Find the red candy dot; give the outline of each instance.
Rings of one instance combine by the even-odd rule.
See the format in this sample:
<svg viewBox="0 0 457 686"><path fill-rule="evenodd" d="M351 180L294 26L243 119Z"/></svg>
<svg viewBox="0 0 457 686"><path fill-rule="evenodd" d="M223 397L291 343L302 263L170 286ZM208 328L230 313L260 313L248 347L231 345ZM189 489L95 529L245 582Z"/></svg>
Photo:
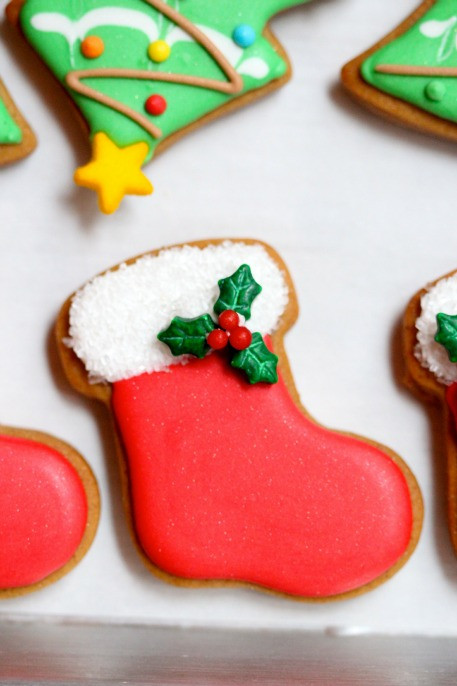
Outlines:
<svg viewBox="0 0 457 686"><path fill-rule="evenodd" d="M237 350L243 350L247 348L251 344L252 340L252 335L250 331L246 327L238 326L231 330L230 335L230 342L231 346Z"/></svg>
<svg viewBox="0 0 457 686"><path fill-rule="evenodd" d="M145 105L145 109L150 115L158 116L164 113L167 107L167 101L161 95L157 94L153 94L146 99Z"/></svg>
<svg viewBox="0 0 457 686"><path fill-rule="evenodd" d="M215 350L223 349L227 345L229 338L227 333L221 329L214 329L207 337L207 342L209 346Z"/></svg>
<svg viewBox="0 0 457 686"><path fill-rule="evenodd" d="M218 321L221 327L226 330L230 331L239 325L239 315L233 310L224 310L219 316Z"/></svg>

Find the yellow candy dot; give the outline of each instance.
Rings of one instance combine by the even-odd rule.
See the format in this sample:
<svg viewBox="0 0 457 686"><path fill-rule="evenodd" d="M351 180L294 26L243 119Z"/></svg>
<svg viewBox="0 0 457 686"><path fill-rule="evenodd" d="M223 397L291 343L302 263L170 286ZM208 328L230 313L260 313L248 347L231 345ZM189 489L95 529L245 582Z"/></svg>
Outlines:
<svg viewBox="0 0 457 686"><path fill-rule="evenodd" d="M161 40L157 40L149 45L148 50L148 54L151 59L155 62L159 63L163 62L169 58L171 52L171 48L165 41Z"/></svg>

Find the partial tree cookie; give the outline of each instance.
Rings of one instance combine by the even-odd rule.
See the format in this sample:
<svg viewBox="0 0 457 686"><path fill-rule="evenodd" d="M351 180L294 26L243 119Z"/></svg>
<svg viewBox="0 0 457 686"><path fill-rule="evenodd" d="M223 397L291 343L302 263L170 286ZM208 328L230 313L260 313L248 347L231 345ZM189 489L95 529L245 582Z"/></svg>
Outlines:
<svg viewBox="0 0 457 686"><path fill-rule="evenodd" d="M291 72L286 54L268 27L268 22L273 15L307 0L238 0L231 2L216 0L103 0L12 0L7 11L11 20L19 25L26 38L65 88L83 117L93 145L93 160L75 172L75 183L97 191L100 209L106 213L115 212L125 194L148 195L153 187L141 171L141 166L190 130L277 88L287 81Z"/></svg>
<svg viewBox="0 0 457 686"><path fill-rule="evenodd" d="M422 500L415 478L398 455L381 445L354 435L334 432L315 423L300 403L284 350L283 337L298 315L294 286L283 261L271 247L253 240L212 240L165 248L133 259L94 278L67 300L58 319L56 331L61 361L70 383L79 392L106 404L116 430L127 515L138 550L150 570L166 580L183 585L244 583L300 599L318 600L348 597L375 587L395 573L411 555L418 540L422 519Z"/></svg>
<svg viewBox="0 0 457 686"><path fill-rule="evenodd" d="M83 458L67 444L49 435L39 432L0 426L0 599L36 591L58 580L76 566L89 549L96 532L99 514L99 498L97 484L90 468Z"/></svg>
<svg viewBox="0 0 457 686"><path fill-rule="evenodd" d="M457 552L457 390L457 272L452 272L425 287L413 297L406 311L403 330L403 343L406 368L405 382L421 399L434 403L439 407L442 420L440 435L444 443L447 465L447 493L449 530L453 545Z"/></svg>
<svg viewBox="0 0 457 686"><path fill-rule="evenodd" d="M457 141L457 2L453 0L425 0L415 12L396 29L372 48L350 62L342 70L343 84L356 99L371 109L396 122L438 137Z"/></svg>
<svg viewBox="0 0 457 686"><path fill-rule="evenodd" d="M30 154L36 146L36 140L34 135L28 124L19 111L2 81L0 79L0 166L14 162L23 158Z"/></svg>

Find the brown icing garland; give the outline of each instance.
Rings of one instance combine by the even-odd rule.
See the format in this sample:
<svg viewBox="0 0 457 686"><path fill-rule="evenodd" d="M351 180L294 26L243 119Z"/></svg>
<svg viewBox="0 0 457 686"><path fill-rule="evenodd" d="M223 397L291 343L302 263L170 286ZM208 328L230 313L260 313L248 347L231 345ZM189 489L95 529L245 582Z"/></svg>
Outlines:
<svg viewBox="0 0 457 686"><path fill-rule="evenodd" d="M126 105L82 83L81 78L128 78L169 82L209 89L228 94L237 94L243 89L243 80L216 45L188 19L161 0L143 0L171 20L202 45L229 79L227 82L190 75L183 75L153 71L127 69L105 68L72 71L68 73L65 80L68 87L78 93L125 115L140 125L155 138L159 138L163 135L161 130L144 116Z"/></svg>
<svg viewBox="0 0 457 686"><path fill-rule="evenodd" d="M432 76L453 77L457 76L457 67L436 67L430 66L408 65L382 64L376 66L375 71L379 73L409 76Z"/></svg>

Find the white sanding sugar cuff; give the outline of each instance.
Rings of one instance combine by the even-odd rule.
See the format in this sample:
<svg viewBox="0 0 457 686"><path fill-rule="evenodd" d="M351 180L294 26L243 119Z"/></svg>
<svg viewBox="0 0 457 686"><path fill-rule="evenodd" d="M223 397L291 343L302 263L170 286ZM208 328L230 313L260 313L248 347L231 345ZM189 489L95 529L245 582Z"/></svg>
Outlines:
<svg viewBox="0 0 457 686"><path fill-rule="evenodd" d="M436 377L439 382L449 385L457 381L457 364L450 362L446 349L434 340L438 328L436 317L440 312L450 315L457 315L457 275L453 275L438 282L432 287L428 291L421 299L421 316L416 320L417 338L417 344L415 350L415 355L423 367L429 369Z"/></svg>
<svg viewBox="0 0 457 686"><path fill-rule="evenodd" d="M190 318L208 313L215 317L213 307L219 295L218 280L231 275L243 264L248 264L256 281L263 287L252 306L252 315L248 324L251 331L257 331L264 335L271 333L277 328L288 301L289 294L284 275L274 261L260 244L232 243L228 241L218 245L209 245L202 248L187 246L165 249L155 256L147 255L128 266L124 263L119 269L94 278L75 294L70 309L70 337L66 342L83 362L92 383L103 380L114 382L148 372L161 371L174 364L184 363L186 359L173 357L168 347L157 339L157 334L168 326L175 315Z"/></svg>

